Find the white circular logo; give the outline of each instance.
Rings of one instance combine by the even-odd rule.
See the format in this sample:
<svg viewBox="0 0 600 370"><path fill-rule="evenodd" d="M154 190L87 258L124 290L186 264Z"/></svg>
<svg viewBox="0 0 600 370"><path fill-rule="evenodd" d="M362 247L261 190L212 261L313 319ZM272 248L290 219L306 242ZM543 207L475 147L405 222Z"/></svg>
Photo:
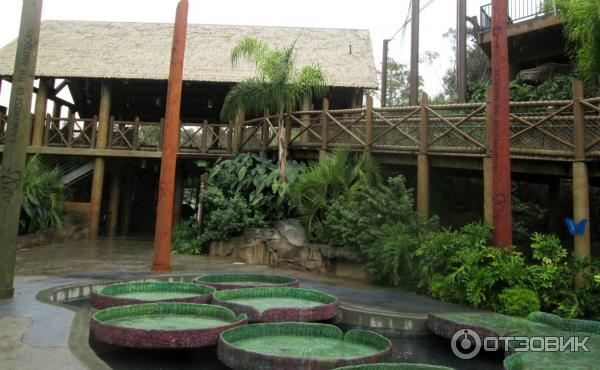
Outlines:
<svg viewBox="0 0 600 370"><path fill-rule="evenodd" d="M474 331L470 329L461 329L454 334L451 340L451 348L455 356L465 360L474 358L481 350L481 340L478 334Z"/></svg>

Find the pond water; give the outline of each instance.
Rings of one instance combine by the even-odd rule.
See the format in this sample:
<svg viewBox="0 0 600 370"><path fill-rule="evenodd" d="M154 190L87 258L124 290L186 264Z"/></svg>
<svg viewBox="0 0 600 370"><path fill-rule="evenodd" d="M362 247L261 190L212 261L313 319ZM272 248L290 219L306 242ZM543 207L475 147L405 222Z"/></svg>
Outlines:
<svg viewBox="0 0 600 370"><path fill-rule="evenodd" d="M169 370L185 370L189 369L202 370L224 370L229 369L218 360L215 347L211 347L194 350L150 350L125 348L108 345L90 339L90 346L99 357L113 369L150 370L154 369ZM422 363L447 366L462 370L502 370L503 353L482 353L470 360L460 360L451 353L450 340L432 335L417 335L407 332L393 332L387 331L381 333L393 342L393 362L401 362ZM91 310L88 299L68 302L69 304ZM353 327L343 326L342 330L348 330Z"/></svg>

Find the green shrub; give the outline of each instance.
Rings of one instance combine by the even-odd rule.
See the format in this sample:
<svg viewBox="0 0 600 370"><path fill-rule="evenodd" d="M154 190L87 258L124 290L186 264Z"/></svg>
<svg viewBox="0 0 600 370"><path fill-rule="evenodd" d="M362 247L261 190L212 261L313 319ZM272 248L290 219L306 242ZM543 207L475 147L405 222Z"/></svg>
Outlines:
<svg viewBox="0 0 600 370"><path fill-rule="evenodd" d="M199 236L200 242L203 247L212 241L221 240L228 240L232 237L240 234L246 227L268 227L269 223L265 220L265 216L258 210L252 210L245 198L240 194L236 194L231 197L226 197L218 187L209 184L205 189L202 196L203 200L203 211L204 215L202 230Z"/></svg>
<svg viewBox="0 0 600 370"><path fill-rule="evenodd" d="M201 253L201 243L199 239L199 230L195 219L189 219L188 220L184 220L174 228L172 238L172 248L175 253L188 254L196 255Z"/></svg>
<svg viewBox="0 0 600 370"><path fill-rule="evenodd" d="M388 179L387 184L376 184L358 189L352 197L342 195L336 198L325 212L323 227L326 236L325 241L336 246L347 247L359 252L372 246L378 248L375 244L377 240L385 237L388 233L386 226L390 228L401 227L407 232L415 235L426 231L426 226L420 219L413 209L414 203L412 190L406 187L405 180L401 175Z"/></svg>
<svg viewBox="0 0 600 370"><path fill-rule="evenodd" d="M536 292L530 289L522 287L514 287L505 289L501 292L498 298L499 302L498 307L500 312L508 315L522 317L527 317L531 312L540 311L540 301Z"/></svg>
<svg viewBox="0 0 600 370"><path fill-rule="evenodd" d="M63 226L64 205L66 200L67 191L61 180L60 172L56 169L50 169L44 164L39 155L34 155L27 160L23 176L23 189L21 207L20 232L33 232L47 230L61 230Z"/></svg>
<svg viewBox="0 0 600 370"><path fill-rule="evenodd" d="M407 285L412 284L414 252L418 244L418 240L413 233L403 227L403 225L399 225L394 228L387 227L383 228L389 233L388 236L380 239L373 245L367 248L363 248L363 252L366 256L366 269L373 281L386 284L397 285Z"/></svg>
<svg viewBox="0 0 600 370"><path fill-rule="evenodd" d="M326 211L338 197L344 196L346 200L353 200L359 190L369 185L377 183L379 179L379 172L377 164L369 157L362 154L353 153L347 149L340 149L327 154L324 161L312 163L308 169L300 174L295 182L290 185L291 203L297 210L302 224L306 229L311 240L322 242L328 240L324 234L323 223Z"/></svg>
<svg viewBox="0 0 600 370"><path fill-rule="evenodd" d="M491 247L464 249L459 251L453 256L448 256L451 260L451 272L447 275L438 275L433 278L429 290L432 295L446 301L474 306L487 308L492 307L496 304L498 294L505 288L522 285L526 279L526 267L523 255L512 248L502 249Z"/></svg>
<svg viewBox="0 0 600 370"><path fill-rule="evenodd" d="M490 244L492 233L492 227L488 224L470 223L455 231L449 229L441 230L434 230L426 234L415 253L417 261L417 271L416 286L418 290L426 291L434 278L443 276L449 274L453 267L452 257L460 251L467 249L472 250L479 250Z"/></svg>

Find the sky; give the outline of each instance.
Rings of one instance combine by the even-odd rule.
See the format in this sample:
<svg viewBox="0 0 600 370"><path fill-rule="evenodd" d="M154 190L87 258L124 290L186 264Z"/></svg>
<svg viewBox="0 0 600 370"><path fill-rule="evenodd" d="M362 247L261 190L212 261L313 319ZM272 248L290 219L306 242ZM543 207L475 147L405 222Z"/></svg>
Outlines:
<svg viewBox="0 0 600 370"><path fill-rule="evenodd" d="M407 19L410 0L372 0L368 1L348 0L304 0L300 1L268 0L190 0L188 23L206 24L280 26L366 29L370 31L376 67L380 71L383 39L391 38ZM92 20L173 23L175 10L178 0L44 0L42 20ZM420 27L420 52L435 51L441 56L431 65L422 64L419 71L424 80L424 90L432 96L442 92L442 77L453 59L451 42L441 36L450 28L454 28L456 21L456 0L433 0L431 4L421 12ZM2 0L2 21L0 25L0 48L18 36L22 0ZM394 40L390 42L389 56L408 65L410 53L410 24L405 30L398 33ZM467 16L478 15L480 6L490 2L490 0L467 0ZM8 106L9 84L4 83L0 95L0 105ZM421 7L425 6L430 0L421 0Z"/></svg>

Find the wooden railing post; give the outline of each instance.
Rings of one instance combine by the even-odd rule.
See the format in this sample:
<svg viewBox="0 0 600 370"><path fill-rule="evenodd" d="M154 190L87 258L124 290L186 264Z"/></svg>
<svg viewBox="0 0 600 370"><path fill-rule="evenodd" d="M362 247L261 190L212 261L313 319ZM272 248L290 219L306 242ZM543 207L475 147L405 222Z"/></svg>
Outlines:
<svg viewBox="0 0 600 370"><path fill-rule="evenodd" d="M267 153L269 137L270 137L269 132L269 126L267 122L268 116L269 118L269 112L265 110L261 131L260 153L261 158L267 158Z"/></svg>
<svg viewBox="0 0 600 370"><path fill-rule="evenodd" d="M366 115L365 119L366 121L365 147L364 149L366 156L371 154L373 138L373 96L367 96Z"/></svg>
<svg viewBox="0 0 600 370"><path fill-rule="evenodd" d="M242 123L245 119L245 115L244 111L240 111L236 117L234 125L233 140L233 154L236 155L240 152L241 148L242 139L243 139L242 127Z"/></svg>
<svg viewBox="0 0 600 370"><path fill-rule="evenodd" d="M305 96L302 100L301 110L304 111L309 111L311 108L311 102L309 98ZM303 144L308 144L309 142L309 138L310 132L309 130L305 130L300 136L300 143ZM304 126L306 127L310 125L310 119L311 119L309 114L304 114L301 116L301 120Z"/></svg>
<svg viewBox="0 0 600 370"><path fill-rule="evenodd" d="M52 118L50 114L48 113L47 112L45 119L45 124L43 138L43 145L46 146L48 145L49 139L49 134L51 129L52 123Z"/></svg>
<svg viewBox="0 0 600 370"><path fill-rule="evenodd" d="M327 98L323 98L323 104L321 118L321 147L319 151L319 161L324 162L326 156L328 144L328 118L327 113L329 109L329 101Z"/></svg>
<svg viewBox="0 0 600 370"><path fill-rule="evenodd" d="M574 138L575 154L572 166L573 212L573 219L576 224L584 220L589 220L589 189L588 170L586 161L585 144L585 113L584 108L581 102L584 98L584 93L583 84L579 81L575 81L573 85L574 115ZM582 235L578 234L574 236L574 253L579 256L589 259L590 253L590 229L587 225ZM575 282L575 286L581 286L583 282L580 276Z"/></svg>
<svg viewBox="0 0 600 370"><path fill-rule="evenodd" d="M37 91L35 103L35 115L33 127L33 132L31 142L31 146L41 146L43 141L44 128L45 116L47 108L47 103L48 91L51 85L51 79L47 78L40 78L39 87Z"/></svg>
<svg viewBox="0 0 600 370"><path fill-rule="evenodd" d="M284 143L285 155L288 156L289 154L289 148L291 140L291 133L292 129L291 124L292 126L291 120L292 122L291 115L292 107L288 104L287 109L286 107L285 123L284 121L285 127L285 136Z"/></svg>
<svg viewBox="0 0 600 370"><path fill-rule="evenodd" d="M417 168L417 211L423 218L429 218L429 164L427 152L428 148L428 113L427 109L428 101L428 95L423 92L421 102L420 127L420 141Z"/></svg>
<svg viewBox="0 0 600 370"><path fill-rule="evenodd" d="M5 129L5 115L3 111L0 111L0 134L4 135Z"/></svg>
<svg viewBox="0 0 600 370"><path fill-rule="evenodd" d="M493 130L492 126L493 124L493 111L492 106L493 90L491 87L486 90L486 119L485 123L486 141L486 151L485 156L483 159L483 170L484 200L483 198L484 206L483 205L484 212L484 222L492 224L493 220L493 165L492 154L493 138L492 134Z"/></svg>
<svg viewBox="0 0 600 370"><path fill-rule="evenodd" d="M201 149L202 153L206 153L208 150L208 139L209 129L208 120L204 118L203 123L202 129L201 144Z"/></svg>
<svg viewBox="0 0 600 370"><path fill-rule="evenodd" d="M75 118L75 114L71 113L68 118L68 134L67 139L68 143L68 147L72 147L72 146L74 142L74 132Z"/></svg>
<svg viewBox="0 0 600 370"><path fill-rule="evenodd" d="M139 148L139 137L140 121L139 117L135 117L134 120L133 125L132 144L132 149L134 150L138 150Z"/></svg>

